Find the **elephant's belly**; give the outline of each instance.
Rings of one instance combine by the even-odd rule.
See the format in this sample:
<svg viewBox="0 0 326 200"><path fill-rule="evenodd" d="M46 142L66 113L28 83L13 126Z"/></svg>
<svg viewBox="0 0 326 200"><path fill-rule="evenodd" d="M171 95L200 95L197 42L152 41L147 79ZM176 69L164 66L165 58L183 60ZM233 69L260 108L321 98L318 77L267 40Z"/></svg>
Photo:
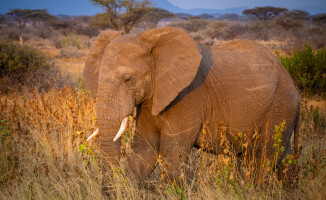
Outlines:
<svg viewBox="0 0 326 200"><path fill-rule="evenodd" d="M254 127L259 127L259 124L253 124L245 126L234 126L233 128L223 122L213 125L208 126L204 126L205 128L205 132L202 128L196 140L195 145L196 148L200 148L207 152L218 154L222 153L226 147L232 147L233 151L240 152L242 147L240 139L242 136L242 139L246 133L251 135L255 132L255 128L258 132L260 130Z"/></svg>

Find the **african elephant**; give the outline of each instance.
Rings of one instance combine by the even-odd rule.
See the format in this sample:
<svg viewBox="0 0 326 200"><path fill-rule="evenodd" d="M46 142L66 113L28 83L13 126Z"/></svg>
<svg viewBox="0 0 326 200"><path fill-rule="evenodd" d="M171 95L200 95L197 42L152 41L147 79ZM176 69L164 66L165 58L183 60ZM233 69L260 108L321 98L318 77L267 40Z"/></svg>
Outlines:
<svg viewBox="0 0 326 200"><path fill-rule="evenodd" d="M209 47L196 44L193 38L180 28L163 27L150 30L134 35L125 35L117 31L105 31L98 36L92 46L86 62L83 74L88 87L97 94L97 107L99 142L101 154L114 165L118 164L120 153L120 143L118 139L125 127L127 116L132 114L135 106L137 109L137 128L129 162L130 170L144 181L157 165L157 157L159 153L167 164L167 170L173 172L177 171L181 165L180 161L185 161L192 148L200 146L201 128L204 123L209 136L214 142L219 143L221 122L227 127L230 142L234 141L235 134L247 131L253 131L255 126L259 127L261 137L267 137L267 157L273 156L273 133L274 125L279 125L285 119L286 130L283 136L282 145L286 149L278 158L279 162L291 149L290 139L294 131L294 142L297 147L297 138L299 119L300 100L294 84L289 74L273 55L261 45L247 40L234 40L218 46ZM260 152L263 147L259 147L256 153L257 158L261 157ZM232 145L237 146L236 142Z"/></svg>

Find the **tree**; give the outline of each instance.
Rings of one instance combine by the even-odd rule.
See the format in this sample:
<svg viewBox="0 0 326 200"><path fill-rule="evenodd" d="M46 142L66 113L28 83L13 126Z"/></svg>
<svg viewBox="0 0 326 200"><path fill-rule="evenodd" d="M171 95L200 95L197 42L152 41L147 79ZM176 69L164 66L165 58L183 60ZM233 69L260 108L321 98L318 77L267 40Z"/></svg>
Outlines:
<svg viewBox="0 0 326 200"><path fill-rule="evenodd" d="M177 17L174 14L169 12L169 11L163 9L152 7L154 8L148 8L145 13L142 19L149 27L156 27L156 25L161 19L168 18L172 18Z"/></svg>
<svg viewBox="0 0 326 200"><path fill-rule="evenodd" d="M56 19L56 17L52 15L49 14L46 9L40 9L42 10L35 9L37 10L25 9L10 9L10 12L7 13L7 15L14 17L14 18L18 23L19 26L24 26L27 20L32 20L33 24L35 25L41 21L45 21L49 20Z"/></svg>
<svg viewBox="0 0 326 200"><path fill-rule="evenodd" d="M124 29L127 34L132 29L134 25L140 21L148 8L151 4L151 1L147 0L90 0L94 5L99 6L105 8L106 12L102 14L97 15L97 18L102 20L106 26L116 30L120 30Z"/></svg>
<svg viewBox="0 0 326 200"><path fill-rule="evenodd" d="M0 24L1 24L5 23L7 19L5 19L7 18L2 15L0 15Z"/></svg>
<svg viewBox="0 0 326 200"><path fill-rule="evenodd" d="M286 17L299 20L304 20L308 19L309 15L309 13L305 11L301 10L290 10L292 11L285 12L284 15Z"/></svg>
<svg viewBox="0 0 326 200"><path fill-rule="evenodd" d="M268 6L266 7L256 7L253 9L247 9L242 12L244 13L242 14L251 16L250 15L254 16L260 20L261 21L265 22L272 19L277 16L280 15L285 12L289 10L285 8L274 7Z"/></svg>
<svg viewBox="0 0 326 200"><path fill-rule="evenodd" d="M285 30L301 28L303 25L305 20L307 20L309 16L309 13L301 10L294 10L286 12L284 14L275 18L275 23L278 25L282 26Z"/></svg>
<svg viewBox="0 0 326 200"><path fill-rule="evenodd" d="M195 18L196 19L192 19L182 22L178 22L170 25L173 27L180 27L190 32L198 32L200 30L206 29L211 21L207 20Z"/></svg>
<svg viewBox="0 0 326 200"><path fill-rule="evenodd" d="M314 16L312 19L313 22L319 25L325 25L326 23L326 14L321 14Z"/></svg>

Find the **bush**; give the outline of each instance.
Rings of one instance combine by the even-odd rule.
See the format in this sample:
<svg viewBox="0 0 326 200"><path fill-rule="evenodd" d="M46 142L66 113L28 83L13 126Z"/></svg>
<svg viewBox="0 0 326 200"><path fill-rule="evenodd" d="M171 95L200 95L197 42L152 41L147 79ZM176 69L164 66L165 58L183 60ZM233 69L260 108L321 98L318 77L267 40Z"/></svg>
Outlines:
<svg viewBox="0 0 326 200"><path fill-rule="evenodd" d="M69 34L62 38L61 43L62 46L65 47L70 46L80 48L82 48L83 44L82 38L80 36L73 33L72 33L70 34Z"/></svg>
<svg viewBox="0 0 326 200"><path fill-rule="evenodd" d="M294 29L298 29L303 27L304 21L305 20L299 19L294 19L289 17L283 16L279 16L281 17L277 17L274 21L275 24L280 26L286 30Z"/></svg>
<svg viewBox="0 0 326 200"><path fill-rule="evenodd" d="M326 96L326 49L322 49L313 51L311 47L306 44L304 50L294 52L291 57L285 57L279 56L280 61L285 67L293 78L296 84L299 88L301 90L308 94L318 94L322 96Z"/></svg>
<svg viewBox="0 0 326 200"><path fill-rule="evenodd" d="M18 45L11 42L6 42L2 41L0 44L0 91L7 93L12 90L23 91L21 90L27 89L29 90L35 88L40 91L47 90L54 86L57 87L62 87L66 83L69 78L63 75L58 69L54 67L54 62L47 56L40 51L25 45L23 46Z"/></svg>
<svg viewBox="0 0 326 200"><path fill-rule="evenodd" d="M209 23L209 21L208 20L198 19L192 19L184 22L180 22L172 24L170 25L173 27L180 27L188 31L192 32L196 32L200 30L206 29Z"/></svg>
<svg viewBox="0 0 326 200"><path fill-rule="evenodd" d="M64 49L60 51L61 57L64 58L76 57L77 58L84 56L86 55L82 52L79 52L77 48L66 48L68 49Z"/></svg>
<svg viewBox="0 0 326 200"><path fill-rule="evenodd" d="M41 52L35 49L31 48L27 46L22 46L9 42L1 42L0 45L0 79L6 75L11 75L9 76L15 75L22 76L27 70L31 69L35 69L48 68L54 65L53 64L48 57Z"/></svg>
<svg viewBox="0 0 326 200"><path fill-rule="evenodd" d="M288 188L275 178L271 172L273 161L262 163L260 173L264 179L262 184L254 184L255 171L249 167L256 162L248 162L256 158L246 154L248 159L236 164L236 151L232 151L232 145L226 141L226 128L221 129L221 142L215 144L221 147L221 153L216 155L206 152L204 148L210 143L204 124L201 131L204 136L200 138L202 148L192 150L188 163L184 163L180 171L180 182L168 181L165 162L158 154L157 159L158 166L144 187L133 177L128 175L129 171L125 164L104 176L104 172L100 171L100 153L97 140L86 142L86 137L96 129L96 98L83 89L65 87L60 90L54 90L41 94L35 92L32 98L14 98L8 97L0 98L0 199L127 199L232 199L236 200L253 199L324 199L326 192L325 188L326 182L326 150L325 119L317 109L311 107L306 104L302 105L299 137L301 153L297 163L299 167L298 186L292 189ZM260 141L258 126L253 133L247 132L235 135L241 146L247 146L249 142ZM128 127L123 137L121 147L125 148L127 143L132 146L131 139L125 142L130 133L135 134L135 125ZM294 161L290 156L287 160L286 166ZM101 192L104 187L108 188L108 193ZM243 157L249 149L243 148ZM278 151L278 142L273 153ZM280 133L280 128L277 129L276 133ZM83 88L82 81L79 85Z"/></svg>

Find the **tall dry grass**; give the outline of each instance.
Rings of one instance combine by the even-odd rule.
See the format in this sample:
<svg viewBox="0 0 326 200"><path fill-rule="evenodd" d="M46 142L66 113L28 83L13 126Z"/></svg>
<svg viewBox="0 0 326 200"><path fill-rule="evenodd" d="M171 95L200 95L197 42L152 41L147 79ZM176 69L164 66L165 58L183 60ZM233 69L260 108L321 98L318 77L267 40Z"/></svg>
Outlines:
<svg viewBox="0 0 326 200"><path fill-rule="evenodd" d="M240 165L232 152L232 148L225 140L218 144L222 149L222 154L217 156L204 151L204 147L208 148L208 138L202 138L202 149L193 149L188 163L184 163L178 180L168 180L164 165L164 161L159 155L158 166L146 184L138 183L136 179L128 174L128 167L122 162L121 166L112 170L109 176L103 176L100 167L101 163L98 153L97 142L87 143L85 139L96 127L96 118L95 109L96 99L84 89L66 87L60 90L54 89L43 93L33 92L28 99L21 97L14 93L0 96L0 107L0 199L104 199L108 198L115 199L287 199L292 198L299 199L323 199L326 195L326 153L325 116L315 108L308 107L303 103L302 107L300 133L301 154L299 160L298 187L292 190L280 182L272 172L273 161L261 168L263 172L258 175L254 173L250 156ZM131 122L122 142L124 155L128 155L128 143L132 137L135 127ZM239 138L244 146L250 141L255 141L256 134L239 133ZM279 125L275 133L282 133L282 125ZM106 187L107 194L102 193L102 183ZM289 164L290 156L284 164Z"/></svg>

